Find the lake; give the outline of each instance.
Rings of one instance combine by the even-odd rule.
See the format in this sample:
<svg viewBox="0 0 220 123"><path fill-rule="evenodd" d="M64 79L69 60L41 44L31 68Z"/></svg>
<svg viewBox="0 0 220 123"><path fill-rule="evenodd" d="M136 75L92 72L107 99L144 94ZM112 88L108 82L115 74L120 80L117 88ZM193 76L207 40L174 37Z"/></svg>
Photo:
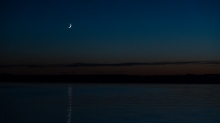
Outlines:
<svg viewBox="0 0 220 123"><path fill-rule="evenodd" d="M13 83L15 84L0 83L0 122L3 123L178 123L220 123L220 85L216 84L188 84L190 85L182 84L19 84Z"/></svg>

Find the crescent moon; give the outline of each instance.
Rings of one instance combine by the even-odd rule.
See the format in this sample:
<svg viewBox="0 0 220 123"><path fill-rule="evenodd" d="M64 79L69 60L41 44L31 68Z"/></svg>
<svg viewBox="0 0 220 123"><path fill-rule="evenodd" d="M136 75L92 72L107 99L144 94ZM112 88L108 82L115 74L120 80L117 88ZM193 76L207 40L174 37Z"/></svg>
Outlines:
<svg viewBox="0 0 220 123"><path fill-rule="evenodd" d="M67 28L71 28L72 26L70 22L70 26Z"/></svg>

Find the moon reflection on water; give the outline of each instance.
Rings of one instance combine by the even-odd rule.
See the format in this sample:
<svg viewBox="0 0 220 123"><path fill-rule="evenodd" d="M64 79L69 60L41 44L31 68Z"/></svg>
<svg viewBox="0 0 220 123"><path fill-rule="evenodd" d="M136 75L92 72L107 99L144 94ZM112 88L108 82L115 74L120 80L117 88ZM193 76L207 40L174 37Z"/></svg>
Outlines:
<svg viewBox="0 0 220 123"><path fill-rule="evenodd" d="M71 121L72 115L71 117L72 109L72 87L68 87L68 98L69 96L68 103L69 103L68 108L68 118L67 123L71 123Z"/></svg>

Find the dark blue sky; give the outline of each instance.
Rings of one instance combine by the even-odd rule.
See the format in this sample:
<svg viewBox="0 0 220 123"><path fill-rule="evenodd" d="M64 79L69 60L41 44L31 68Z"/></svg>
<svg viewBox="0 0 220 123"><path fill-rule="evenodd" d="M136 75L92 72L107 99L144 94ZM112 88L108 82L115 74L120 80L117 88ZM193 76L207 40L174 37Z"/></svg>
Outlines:
<svg viewBox="0 0 220 123"><path fill-rule="evenodd" d="M1 64L57 64L82 62L85 63L112 63L135 62L152 62L175 61L199 61L220 60L220 2L217 0L130 0L79 0L61 1L55 0L51 1L41 0L2 0L0 7L0 32ZM69 29L68 27L71 22L73 28Z"/></svg>

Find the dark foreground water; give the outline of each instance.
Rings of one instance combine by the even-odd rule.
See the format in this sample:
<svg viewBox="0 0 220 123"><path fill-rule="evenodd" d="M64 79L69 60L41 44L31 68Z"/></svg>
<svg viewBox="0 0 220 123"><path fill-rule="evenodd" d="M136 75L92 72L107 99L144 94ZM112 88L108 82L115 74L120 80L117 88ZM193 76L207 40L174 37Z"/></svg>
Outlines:
<svg viewBox="0 0 220 123"><path fill-rule="evenodd" d="M0 123L220 123L220 85L148 85L141 84L137 85L127 84L81 84L63 85L59 84L53 85L44 85L4 84L0 84Z"/></svg>

